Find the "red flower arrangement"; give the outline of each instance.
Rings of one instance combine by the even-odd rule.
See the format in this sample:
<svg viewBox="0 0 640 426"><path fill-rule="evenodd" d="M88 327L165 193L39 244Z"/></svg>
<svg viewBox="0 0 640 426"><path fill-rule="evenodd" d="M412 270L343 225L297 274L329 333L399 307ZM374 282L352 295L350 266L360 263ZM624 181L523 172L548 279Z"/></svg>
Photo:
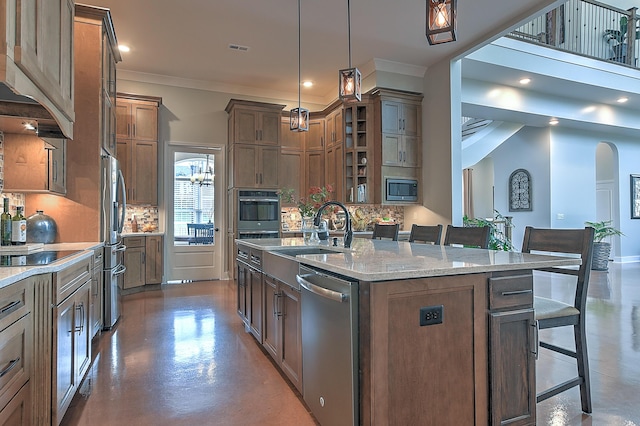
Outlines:
<svg viewBox="0 0 640 426"><path fill-rule="evenodd" d="M300 199L296 201L293 195L294 190L291 188L286 188L278 191L280 197L283 202L297 204L298 209L302 217L311 217L315 215L318 209L322 204L330 199L330 195L333 191L333 188L330 184L322 187L314 186L309 188L308 198L300 197Z"/></svg>

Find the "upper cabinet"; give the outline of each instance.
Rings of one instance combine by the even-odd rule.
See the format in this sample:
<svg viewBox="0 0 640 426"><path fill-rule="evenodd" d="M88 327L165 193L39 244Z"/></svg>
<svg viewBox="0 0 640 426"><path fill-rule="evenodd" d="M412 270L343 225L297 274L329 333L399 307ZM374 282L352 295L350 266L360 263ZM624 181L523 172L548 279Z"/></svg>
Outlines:
<svg viewBox="0 0 640 426"><path fill-rule="evenodd" d="M412 168L417 168L421 166L421 104L422 96L413 94L380 90L378 94L379 98L377 102L377 115L380 125L380 135L381 165Z"/></svg>
<svg viewBox="0 0 640 426"><path fill-rule="evenodd" d="M127 190L127 203L132 204L142 204L157 205L158 193L158 112L162 99L157 97L118 93L116 103L116 115L117 157L120 163L123 173Z"/></svg>
<svg viewBox="0 0 640 426"><path fill-rule="evenodd" d="M343 142L344 133L343 118L343 109L341 105L326 116L326 124L327 146L337 145Z"/></svg>
<svg viewBox="0 0 640 426"><path fill-rule="evenodd" d="M231 99L225 109L228 114L228 184L230 188L254 188L277 189L279 184L278 173L278 160L280 155L281 133L281 125L284 131L285 124L282 118L282 110L285 105L281 105ZM286 148L295 149L296 145L303 143L304 136L286 134Z"/></svg>
<svg viewBox="0 0 640 426"><path fill-rule="evenodd" d="M244 143L270 145L279 145L280 141L280 132L281 112L285 105L278 105L256 102L242 101L231 99L225 110L229 113L229 143Z"/></svg>
<svg viewBox="0 0 640 426"><path fill-rule="evenodd" d="M74 0L35 0L29 1L7 0L0 3L4 9L0 15L0 42L0 82L4 83L16 93L33 99L43 106L50 115L57 123L63 135L69 138L73 138L74 104L73 69L73 50Z"/></svg>

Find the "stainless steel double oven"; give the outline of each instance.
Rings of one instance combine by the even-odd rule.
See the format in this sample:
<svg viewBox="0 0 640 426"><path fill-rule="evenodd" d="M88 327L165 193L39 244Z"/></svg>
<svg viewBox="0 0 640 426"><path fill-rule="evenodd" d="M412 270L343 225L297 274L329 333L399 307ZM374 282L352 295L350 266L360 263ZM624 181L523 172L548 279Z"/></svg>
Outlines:
<svg viewBox="0 0 640 426"><path fill-rule="evenodd" d="M238 190L237 200L238 204L237 230L239 239L258 238L278 238L279 234L281 217L280 206L280 200L277 191L257 190L248 190Z"/></svg>

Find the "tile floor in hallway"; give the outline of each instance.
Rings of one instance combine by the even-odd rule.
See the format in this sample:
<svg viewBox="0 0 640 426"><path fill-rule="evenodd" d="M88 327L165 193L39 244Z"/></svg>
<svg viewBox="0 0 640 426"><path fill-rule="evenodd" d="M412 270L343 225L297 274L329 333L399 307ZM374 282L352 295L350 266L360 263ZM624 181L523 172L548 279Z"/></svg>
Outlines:
<svg viewBox="0 0 640 426"><path fill-rule="evenodd" d="M62 422L66 426L134 425L138 426L185 425L316 425L298 395L279 373L251 336L244 332L241 321L235 311L235 289L232 282L220 281L164 286L162 290L134 294L124 297L122 319L113 331L103 333L94 344L95 361L83 385ZM594 413L589 416L580 412L579 390L575 388L537 405L539 425L640 425L640 263L632 264L612 264L608 273L593 272L589 292L587 328ZM575 372L574 364L558 355L550 355L543 350L537 364L537 381L544 386ZM572 288L564 281L551 281L543 274L536 275L536 294L558 297L569 297ZM554 341L573 337L564 330L545 330L541 336Z"/></svg>

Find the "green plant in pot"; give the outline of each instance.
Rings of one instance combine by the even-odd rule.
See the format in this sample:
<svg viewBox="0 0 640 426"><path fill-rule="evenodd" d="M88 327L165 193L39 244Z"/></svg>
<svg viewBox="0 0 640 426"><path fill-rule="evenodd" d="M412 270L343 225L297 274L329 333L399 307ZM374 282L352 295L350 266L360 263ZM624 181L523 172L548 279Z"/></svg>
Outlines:
<svg viewBox="0 0 640 426"><path fill-rule="evenodd" d="M611 243L604 241L605 238L613 236L623 236L624 234L619 230L612 226L612 220L607 221L593 222L587 221L586 220L585 225L593 227L595 231L594 233L593 254L591 270L595 270L604 271L608 270L608 265L611 248Z"/></svg>

